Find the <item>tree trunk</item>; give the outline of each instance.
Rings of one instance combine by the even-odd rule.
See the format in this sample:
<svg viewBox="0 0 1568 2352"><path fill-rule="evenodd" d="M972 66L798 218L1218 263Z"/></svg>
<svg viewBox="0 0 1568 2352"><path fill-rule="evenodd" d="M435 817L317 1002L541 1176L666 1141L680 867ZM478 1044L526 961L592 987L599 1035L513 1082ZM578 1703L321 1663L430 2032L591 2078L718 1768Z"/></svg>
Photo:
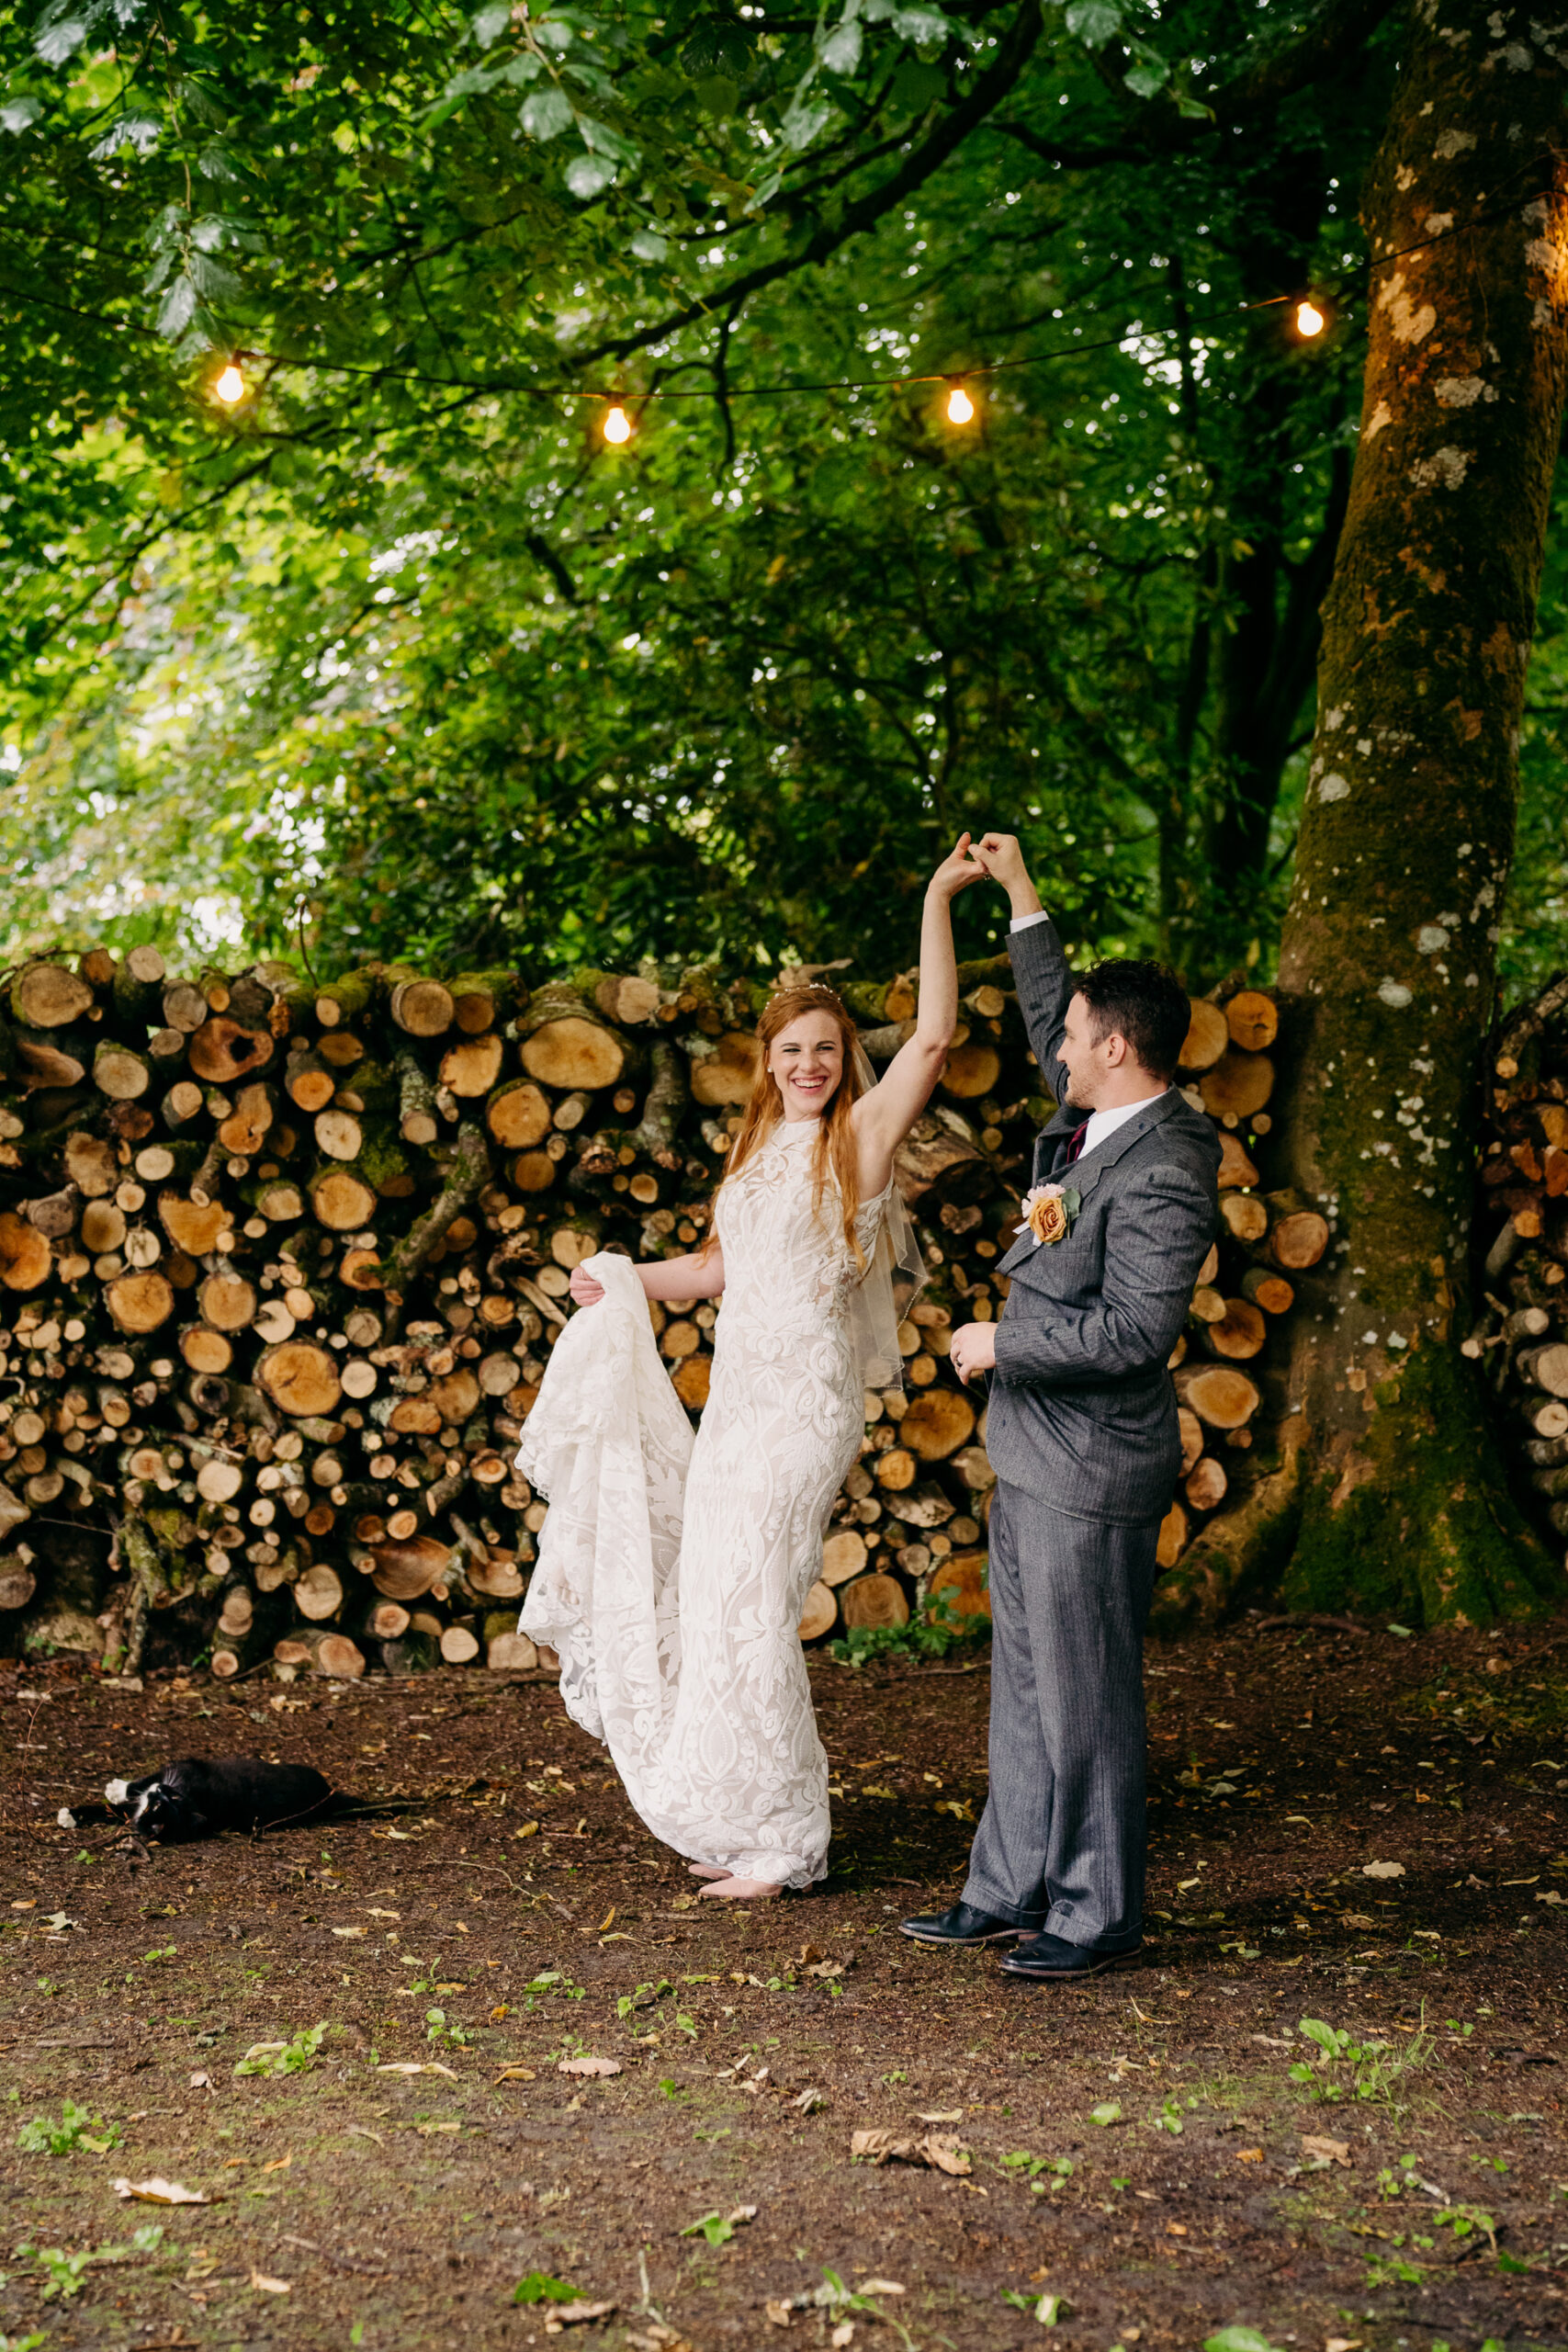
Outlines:
<svg viewBox="0 0 1568 2352"><path fill-rule="evenodd" d="M1512 853L1517 803L1517 743L1568 360L1568 175L1555 159L1568 76L1524 13L1466 0L1436 17L1413 6L1389 124L1368 183L1369 345L1361 426L1348 510L1325 614L1317 725L1280 977L1303 1057L1283 1132L1287 1180L1330 1216L1335 1240L1318 1269L1303 1276L1291 1371L1295 1467L1258 1544L1278 1550L1287 1512L1297 1521L1284 1593L1294 1606L1474 1623L1528 1606L1562 1583L1510 1500L1472 1368L1459 1351L1469 1319L1467 1250L1480 1105L1479 1061L1493 1005L1496 928Z"/></svg>

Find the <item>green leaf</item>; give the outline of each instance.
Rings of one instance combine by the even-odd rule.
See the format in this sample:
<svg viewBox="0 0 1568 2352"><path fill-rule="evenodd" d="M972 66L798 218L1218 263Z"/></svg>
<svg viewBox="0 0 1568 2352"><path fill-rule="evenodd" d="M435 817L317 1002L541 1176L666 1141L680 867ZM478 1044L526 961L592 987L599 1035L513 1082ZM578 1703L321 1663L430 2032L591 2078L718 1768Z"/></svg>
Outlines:
<svg viewBox="0 0 1568 2352"><path fill-rule="evenodd" d="M565 175L570 192L581 200L591 201L614 184L616 175L615 164L606 159L585 153L574 158L567 166Z"/></svg>
<svg viewBox="0 0 1568 2352"><path fill-rule="evenodd" d="M802 152L812 143L832 117L834 109L829 102L820 99L805 103L798 95L784 117L781 128L786 144L797 152Z"/></svg>
<svg viewBox="0 0 1568 2352"><path fill-rule="evenodd" d="M528 2274L514 2289L511 2300L514 2304L534 2305L544 2303L569 2303L581 2300L580 2290L549 2274L536 2270Z"/></svg>
<svg viewBox="0 0 1568 2352"><path fill-rule="evenodd" d="M1065 13L1067 30L1091 49L1100 48L1114 38L1121 27L1122 12L1112 0L1071 0Z"/></svg>
<svg viewBox="0 0 1568 2352"><path fill-rule="evenodd" d="M1232 2325L1221 2329L1204 2340L1203 2352L1277 2352L1277 2348L1262 2332L1246 2325Z"/></svg>
<svg viewBox="0 0 1568 2352"><path fill-rule="evenodd" d="M520 120L525 135L544 142L553 139L570 127L575 119L572 107L564 92L553 84L532 93L525 100L521 110Z"/></svg>
<svg viewBox="0 0 1568 2352"><path fill-rule="evenodd" d="M845 76L852 75L859 66L863 44L862 28L856 21L841 22L822 40L818 52L826 70Z"/></svg>
<svg viewBox="0 0 1568 2352"><path fill-rule="evenodd" d="M24 96L8 102L0 108L0 128L12 134L18 134L39 119L42 109L38 101L30 96Z"/></svg>
<svg viewBox="0 0 1568 2352"><path fill-rule="evenodd" d="M1144 98L1152 98L1166 85L1170 77L1170 68L1165 61L1154 56L1152 52L1145 52L1137 62L1124 76L1124 85L1134 96Z"/></svg>
<svg viewBox="0 0 1568 2352"><path fill-rule="evenodd" d="M636 231L630 240L630 250L637 258L655 264L665 259L669 250L668 239L648 227Z"/></svg>
<svg viewBox="0 0 1568 2352"><path fill-rule="evenodd" d="M482 49L488 48L502 39L511 24L511 8L507 0L492 0L492 4L480 8L472 19L470 30L476 44Z"/></svg>
<svg viewBox="0 0 1568 2352"><path fill-rule="evenodd" d="M935 47L943 44L957 27L938 8L925 5L909 7L895 7L891 20L894 32L915 47Z"/></svg>
<svg viewBox="0 0 1568 2352"><path fill-rule="evenodd" d="M1089 2120L1102 2127L1109 2127L1120 2121L1123 2115L1121 2101L1111 2100L1100 2103L1091 2109Z"/></svg>

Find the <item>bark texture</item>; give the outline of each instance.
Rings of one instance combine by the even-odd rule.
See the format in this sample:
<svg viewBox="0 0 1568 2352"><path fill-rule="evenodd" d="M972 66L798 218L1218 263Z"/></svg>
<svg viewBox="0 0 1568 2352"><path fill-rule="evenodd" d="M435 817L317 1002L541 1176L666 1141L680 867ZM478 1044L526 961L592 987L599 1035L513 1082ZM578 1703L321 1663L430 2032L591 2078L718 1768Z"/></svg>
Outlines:
<svg viewBox="0 0 1568 2352"><path fill-rule="evenodd" d="M1568 337L1568 225L1560 154L1568 47L1522 10L1422 2L1407 15L1403 69L1364 205L1371 253L1365 398L1348 510L1325 614L1317 724L1280 982L1302 1058L1283 1128L1289 1182L1321 1205L1335 1231L1293 1334L1290 1404L1302 1423L1292 1494L1269 1532L1276 1548L1296 1521L1285 1595L1298 1608L1395 1610L1404 1618L1479 1622L1560 1592L1562 1581L1508 1498L1472 1364L1460 1353L1470 1316L1467 1252L1498 918L1514 842L1518 727L1563 402Z"/></svg>

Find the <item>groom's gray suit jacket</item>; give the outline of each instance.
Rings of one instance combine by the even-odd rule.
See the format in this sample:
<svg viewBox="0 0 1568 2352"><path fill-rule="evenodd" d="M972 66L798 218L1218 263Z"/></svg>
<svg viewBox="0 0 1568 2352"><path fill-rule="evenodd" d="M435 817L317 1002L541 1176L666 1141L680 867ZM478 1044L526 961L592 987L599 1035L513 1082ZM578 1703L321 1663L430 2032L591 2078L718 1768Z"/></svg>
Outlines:
<svg viewBox="0 0 1568 2352"><path fill-rule="evenodd" d="M1055 1244L1037 1245L1027 1232L1000 1261L1012 1286L998 1328L986 1443L998 1477L1059 1511L1091 1520L1134 1522L1161 1516L1169 1505L1180 1457L1176 1402L1167 1362L1188 1312L1196 1275L1216 1233L1219 1142L1214 1127L1172 1088L1067 1168L1055 1168L1060 1147L1088 1114L1061 1107L1035 1143L1032 1182L1057 1182L1082 1196L1070 1235ZM1029 1039L1048 1090L1064 1103L1068 1080L1057 1057L1073 984L1055 926L1048 920L1010 935L1009 951Z"/></svg>

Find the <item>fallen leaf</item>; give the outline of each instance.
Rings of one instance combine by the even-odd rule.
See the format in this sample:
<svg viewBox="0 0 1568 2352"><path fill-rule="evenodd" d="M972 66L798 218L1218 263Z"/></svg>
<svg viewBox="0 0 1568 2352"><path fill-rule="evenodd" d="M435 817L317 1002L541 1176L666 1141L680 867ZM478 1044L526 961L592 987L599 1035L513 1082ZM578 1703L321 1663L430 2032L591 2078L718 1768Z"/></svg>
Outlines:
<svg viewBox="0 0 1568 2352"><path fill-rule="evenodd" d="M250 2283L254 2289L272 2294L286 2294L291 2291L291 2284L265 2275L254 2267L250 2274Z"/></svg>
<svg viewBox="0 0 1568 2352"><path fill-rule="evenodd" d="M457 2120L444 2120L421 2122L415 2125L416 2132L421 2136L457 2132L461 2127Z"/></svg>
<svg viewBox="0 0 1568 2352"><path fill-rule="evenodd" d="M972 2170L971 2159L953 2134L929 2132L916 2138L884 2129L862 2129L852 2132L851 2160L868 2158L878 2165L893 2160L926 2165L953 2177L967 2176Z"/></svg>
<svg viewBox="0 0 1568 2352"><path fill-rule="evenodd" d="M902 2284L889 2279L871 2278L862 2282L857 2291L866 2295L892 2294L902 2295L907 2290Z"/></svg>
<svg viewBox="0 0 1568 2352"><path fill-rule="evenodd" d="M362 1939L369 1932L362 1926L352 1926L333 1928L332 1932L335 1937L342 1939Z"/></svg>
<svg viewBox="0 0 1568 2352"><path fill-rule="evenodd" d="M28 1911L36 1907L36 1898L14 1900L10 1906L15 1911Z"/></svg>
<svg viewBox="0 0 1568 2352"><path fill-rule="evenodd" d="M367 1907L367 1915L373 1917L400 1921L400 1912L372 1905Z"/></svg>
<svg viewBox="0 0 1568 2352"><path fill-rule="evenodd" d="M540 1825L537 1820L532 1820L524 1824L513 1831L514 1839L525 1839L539 1834Z"/></svg>
<svg viewBox="0 0 1568 2352"><path fill-rule="evenodd" d="M189 2087L206 2087L210 2090L213 2086L210 2075L204 2071L196 2071L189 2076Z"/></svg>
<svg viewBox="0 0 1568 2352"><path fill-rule="evenodd" d="M583 2052L582 2054L558 2061L557 2071L566 2075L594 2078L614 2076L624 2071L621 2061Z"/></svg>
<svg viewBox="0 0 1568 2352"><path fill-rule="evenodd" d="M1325 2352L1362 2352L1364 2340L1331 2336L1325 2340Z"/></svg>
<svg viewBox="0 0 1568 2352"><path fill-rule="evenodd" d="M1375 1860L1362 1867L1361 1874L1373 1879L1393 1880L1405 1875L1405 1866L1395 1861Z"/></svg>
<svg viewBox="0 0 1568 2352"><path fill-rule="evenodd" d="M292 2163L292 2156L290 2152L280 2159L270 2161L262 2166L263 2173L272 2173L289 2168Z"/></svg>
<svg viewBox="0 0 1568 2352"><path fill-rule="evenodd" d="M823 2092L813 2086L808 2086L789 2102L792 2109L808 2115L818 2107L825 2103Z"/></svg>
<svg viewBox="0 0 1568 2352"><path fill-rule="evenodd" d="M770 2324L779 2327L786 2328L791 2324L792 2315L788 2304L776 2299L769 2299L764 2305L765 2315Z"/></svg>
<svg viewBox="0 0 1568 2352"><path fill-rule="evenodd" d="M1237 2160L1249 2163L1263 2161L1264 2150L1260 2147L1253 2148L1240 2149L1235 2152Z"/></svg>
<svg viewBox="0 0 1568 2352"><path fill-rule="evenodd" d="M814 1943L808 1941L804 1944L798 1956L799 1965L806 1966L821 1962L827 1956L823 1951Z"/></svg>
<svg viewBox="0 0 1568 2352"><path fill-rule="evenodd" d="M1565 1898L1558 1890L1552 1889L1537 1893L1533 1899L1555 1907L1562 1905Z"/></svg>
<svg viewBox="0 0 1568 2352"><path fill-rule="evenodd" d="M962 2122L964 2116L964 2109L960 2108L949 2110L921 2111L914 2113L912 2120L930 2125Z"/></svg>
<svg viewBox="0 0 1568 2352"><path fill-rule="evenodd" d="M378 2064L377 2072L410 2076L424 2074L434 2074L455 2081L460 2079L452 2069L437 2062L391 2062Z"/></svg>
<svg viewBox="0 0 1568 2352"><path fill-rule="evenodd" d="M1301 2143L1303 2152L1312 2161L1314 2169L1326 2168L1335 2163L1348 2169L1352 2162L1348 2142L1322 2135L1302 2135Z"/></svg>
<svg viewBox="0 0 1568 2352"><path fill-rule="evenodd" d="M1109 2127L1122 2120L1122 2110L1120 2101L1106 2101L1099 2104L1090 2110L1090 2120L1101 2127Z"/></svg>
<svg viewBox="0 0 1568 2352"><path fill-rule="evenodd" d="M529 2081L536 2079L536 2070L518 2064L511 2064L502 2068L493 2079L498 2082L519 2080Z"/></svg>
<svg viewBox="0 0 1568 2352"><path fill-rule="evenodd" d="M122 2200L133 2199L171 2206L209 2204L214 2201L207 2192L193 2189L160 2177L152 2177L138 2183L121 2176L110 2184Z"/></svg>
<svg viewBox="0 0 1568 2352"><path fill-rule="evenodd" d="M844 1973L848 1963L841 1960L825 1960L807 1966L804 1972L807 1976L821 1980L832 1979Z"/></svg>
<svg viewBox="0 0 1568 2352"><path fill-rule="evenodd" d="M829 2341L831 2346L836 2347L836 2352L841 2352L841 2348L850 2346L852 2342L855 2333L854 2323L845 2320L832 2329Z"/></svg>

